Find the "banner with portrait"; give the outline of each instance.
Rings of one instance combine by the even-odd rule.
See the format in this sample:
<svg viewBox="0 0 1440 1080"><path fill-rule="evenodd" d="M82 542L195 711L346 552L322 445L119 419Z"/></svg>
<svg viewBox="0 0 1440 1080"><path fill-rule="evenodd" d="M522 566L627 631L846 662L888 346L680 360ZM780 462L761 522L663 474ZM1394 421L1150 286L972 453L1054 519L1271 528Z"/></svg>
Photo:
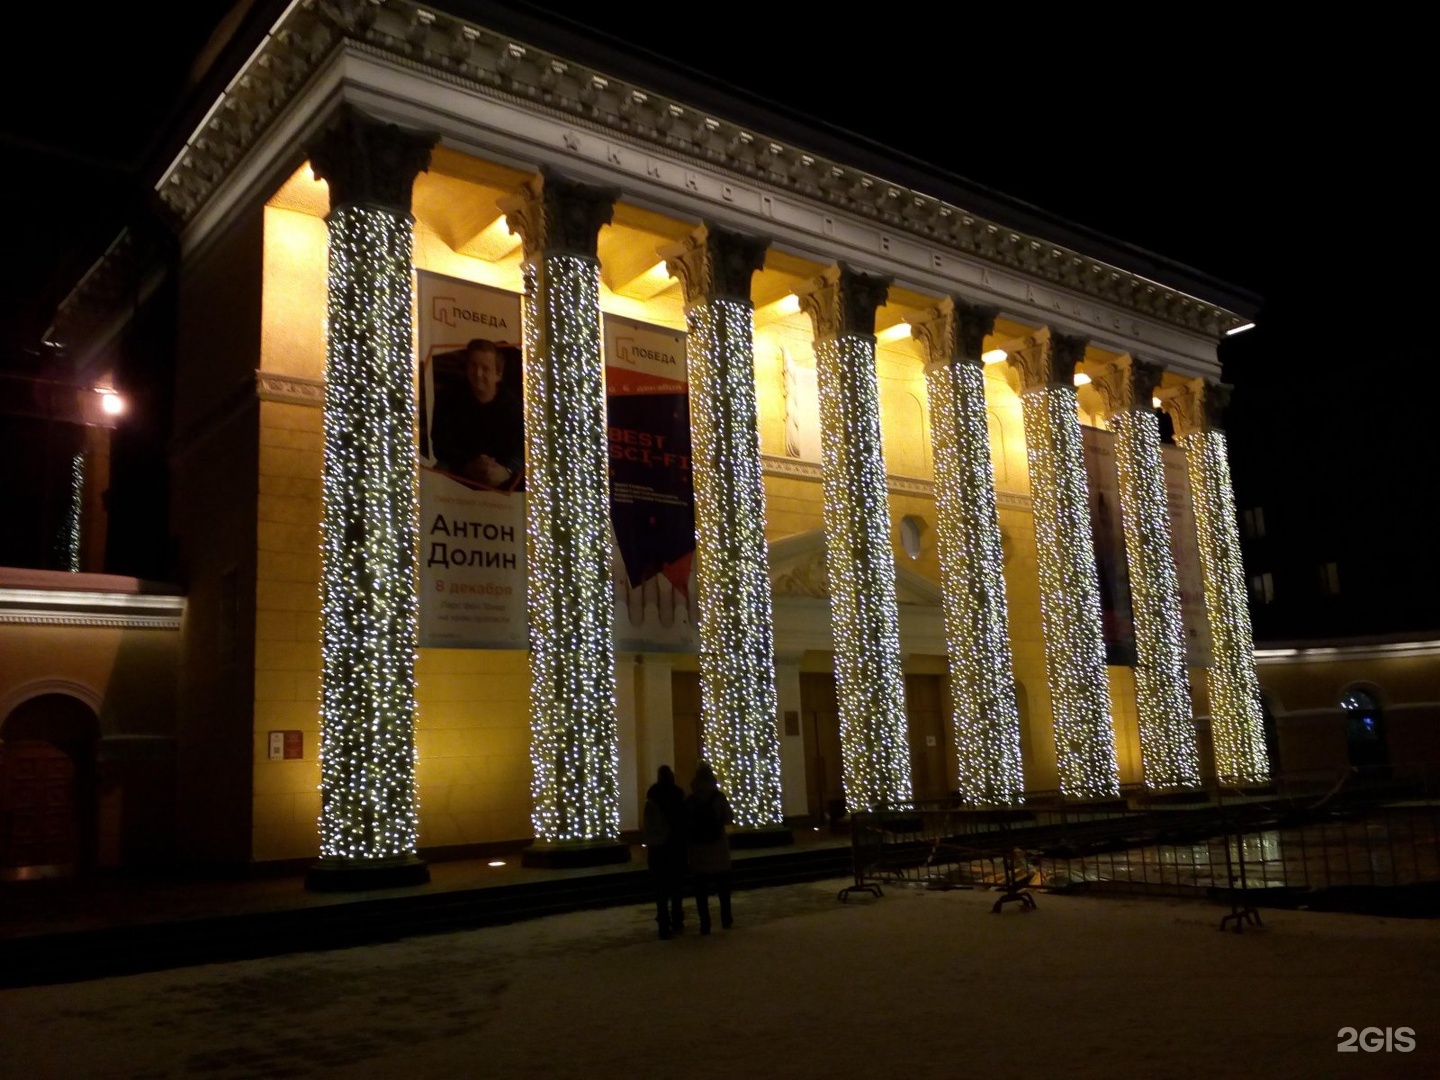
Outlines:
<svg viewBox="0 0 1440 1080"><path fill-rule="evenodd" d="M418 275L420 574L419 642L422 647L524 649L527 645L525 554L525 484L520 301L519 295L421 270Z"/></svg>
<svg viewBox="0 0 1440 1080"><path fill-rule="evenodd" d="M689 402L684 333L607 315L604 319L611 514L614 542L612 581L616 598L616 648L627 651L692 651L698 647L694 597L695 517L690 451Z"/></svg>
<svg viewBox="0 0 1440 1080"><path fill-rule="evenodd" d="M1107 664L1133 666L1136 658L1128 563L1125 547L1113 433L1084 425L1082 433L1090 510L1092 538L1099 581L1103 634Z"/></svg>
<svg viewBox="0 0 1440 1080"><path fill-rule="evenodd" d="M1113 433L1085 426L1083 432L1092 529L1100 587L1107 664L1135 664L1135 643L1128 562L1125 551ZM1210 665L1210 641L1206 617L1202 575L1184 450L1164 443L1162 451L1172 542L1188 665L1196 668Z"/></svg>

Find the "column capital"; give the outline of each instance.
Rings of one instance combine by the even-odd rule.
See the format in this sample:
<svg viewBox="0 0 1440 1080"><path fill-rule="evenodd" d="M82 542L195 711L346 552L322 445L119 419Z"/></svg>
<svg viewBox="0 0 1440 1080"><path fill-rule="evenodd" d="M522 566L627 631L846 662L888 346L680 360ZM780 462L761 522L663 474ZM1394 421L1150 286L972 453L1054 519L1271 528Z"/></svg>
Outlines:
<svg viewBox="0 0 1440 1080"><path fill-rule="evenodd" d="M597 256L598 231L611 222L615 202L619 196L619 189L598 187L567 179L543 167L540 174L527 180L519 193L501 201L500 208L505 214L510 232L521 236L524 257L527 261L543 254L571 254L593 259Z"/></svg>
<svg viewBox="0 0 1440 1080"><path fill-rule="evenodd" d="M1052 385L1061 385L1073 388L1075 368L1083 358L1088 342L1087 338L1058 333L1047 327L1023 338L1012 348L1007 349L1007 360L1020 374L1021 394Z"/></svg>
<svg viewBox="0 0 1440 1080"><path fill-rule="evenodd" d="M1155 393L1163 375L1163 369L1157 364L1137 359L1129 354L1123 354L1093 374L1091 384L1101 398L1107 420L1126 411L1150 411Z"/></svg>
<svg viewBox="0 0 1440 1080"><path fill-rule="evenodd" d="M1162 405L1171 418L1176 438L1222 427L1222 415L1229 403L1232 386L1195 377L1162 398Z"/></svg>
<svg viewBox="0 0 1440 1080"><path fill-rule="evenodd" d="M410 216L414 181L419 173L428 170L433 149L439 138L438 133L410 131L369 117L348 104L341 107L308 147L308 157L316 177L328 182L331 211L347 206L369 206Z"/></svg>
<svg viewBox="0 0 1440 1080"><path fill-rule="evenodd" d="M859 272L842 263L830 267L798 292L801 306L811 320L816 341L858 336L873 338L875 312L885 302L892 278Z"/></svg>
<svg viewBox="0 0 1440 1080"><path fill-rule="evenodd" d="M927 349L928 365L948 365L954 361L981 366L984 338L993 332L999 309L988 306L972 304L959 298L947 297L928 313L911 323L912 333Z"/></svg>
<svg viewBox="0 0 1440 1080"><path fill-rule="evenodd" d="M680 279L686 308L720 298L751 302L750 288L753 274L763 267L769 241L719 228L706 221L681 243L666 248L660 252L670 272Z"/></svg>

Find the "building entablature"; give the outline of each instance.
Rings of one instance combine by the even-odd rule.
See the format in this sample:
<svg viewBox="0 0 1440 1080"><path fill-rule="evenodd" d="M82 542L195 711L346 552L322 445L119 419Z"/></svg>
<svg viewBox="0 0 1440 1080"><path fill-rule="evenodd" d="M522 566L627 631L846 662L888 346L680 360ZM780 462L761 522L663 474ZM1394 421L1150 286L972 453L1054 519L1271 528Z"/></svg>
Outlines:
<svg viewBox="0 0 1440 1080"><path fill-rule="evenodd" d="M841 260L937 297L955 294L995 307L1014 321L1080 335L1112 351L1138 351L1180 375L1217 376L1216 345L1226 332L1246 322L1246 316L996 220L987 219L920 187L903 185L705 111L686 102L407 0L342 0L336 4L291 4L221 94L156 184L160 197L183 225L182 248L193 253L238 209L268 196L297 163L297 152L341 102L403 127L440 131L444 146L529 172L544 166L584 182L620 185L628 203L769 238L773 247L825 264Z"/></svg>

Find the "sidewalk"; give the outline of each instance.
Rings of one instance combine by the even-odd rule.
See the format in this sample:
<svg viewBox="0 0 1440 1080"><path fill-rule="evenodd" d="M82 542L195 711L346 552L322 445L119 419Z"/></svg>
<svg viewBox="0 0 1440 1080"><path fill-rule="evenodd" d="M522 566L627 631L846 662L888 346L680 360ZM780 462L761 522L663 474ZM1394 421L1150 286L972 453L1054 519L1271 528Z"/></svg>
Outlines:
<svg viewBox="0 0 1440 1080"><path fill-rule="evenodd" d="M1035 910L991 913L994 892L886 887L882 898L835 899L843 877L748 891L735 897L735 929L657 941L652 907L643 901L470 931L409 937L388 944L287 955L76 983L0 991L0 1055L8 1075L128 1080L331 1078L531 1077L558 1080L683 1076L691 1080L784 1080L909 1075L940 1080L1011 1075L1150 1080L1366 1078L1440 1076L1440 1028L1435 1019L1435 972L1440 965L1440 921L1265 910L1263 926L1235 934L1218 930L1224 907L1199 901L1039 894ZM1410 1041L1383 1045L1386 1028Z"/></svg>
<svg viewBox="0 0 1440 1080"><path fill-rule="evenodd" d="M303 874L220 880L180 877L108 876L80 879L54 879L0 884L0 985L19 986L360 944L517 921L572 911L645 901L650 896L644 849L636 846L629 863L578 869L536 869L521 867L519 855L430 863L431 881L425 885L342 893L317 893L305 889ZM848 836L797 832L793 846L734 851L736 890L847 874L851 865Z"/></svg>

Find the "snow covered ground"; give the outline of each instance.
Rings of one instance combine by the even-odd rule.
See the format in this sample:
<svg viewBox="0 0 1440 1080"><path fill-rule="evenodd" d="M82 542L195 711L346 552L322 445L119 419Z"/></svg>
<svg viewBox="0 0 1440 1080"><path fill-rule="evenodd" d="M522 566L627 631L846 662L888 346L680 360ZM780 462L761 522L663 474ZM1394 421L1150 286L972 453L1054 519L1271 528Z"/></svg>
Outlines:
<svg viewBox="0 0 1440 1080"><path fill-rule="evenodd" d="M646 907L622 907L383 945L0 992L0 1075L7 1077L471 1077L597 1078L1052 1077L1415 1077L1440 1075L1440 922L1279 910L1262 912L1264 926L1238 934L1217 929L1228 909L1190 900L1039 895L1034 912L1012 905L992 915L993 892L887 888L885 897L836 902L843 880L737 893L735 929L658 941ZM1401 1052L1397 1028L1413 1028L1414 1050Z"/></svg>

